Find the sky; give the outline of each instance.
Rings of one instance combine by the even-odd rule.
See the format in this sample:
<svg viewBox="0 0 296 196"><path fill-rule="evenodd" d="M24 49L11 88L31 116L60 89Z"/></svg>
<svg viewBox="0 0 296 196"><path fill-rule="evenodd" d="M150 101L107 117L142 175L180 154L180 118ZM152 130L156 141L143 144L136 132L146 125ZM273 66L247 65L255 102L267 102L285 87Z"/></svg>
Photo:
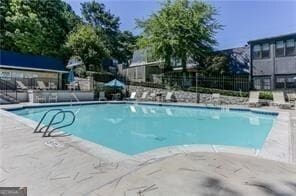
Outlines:
<svg viewBox="0 0 296 196"><path fill-rule="evenodd" d="M214 6L218 12L216 19L225 27L217 32L216 37L218 44L215 48L220 49L224 49L244 46L250 40L296 32L296 0L227 0L205 0ZM97 1L104 4L108 10L115 15L120 17L121 26L120 27L121 30L128 30L138 35L141 31L135 27L135 19L144 19L149 17L153 13L157 11L161 8L161 0L99 0ZM88 0L65 0L73 9L80 16L80 3Z"/></svg>

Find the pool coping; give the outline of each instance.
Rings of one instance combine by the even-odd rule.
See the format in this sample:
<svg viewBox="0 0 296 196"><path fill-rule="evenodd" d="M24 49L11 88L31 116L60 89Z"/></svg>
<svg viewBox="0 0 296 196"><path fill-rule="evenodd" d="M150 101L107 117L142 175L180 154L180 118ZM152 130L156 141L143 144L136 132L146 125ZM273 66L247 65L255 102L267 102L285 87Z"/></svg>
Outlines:
<svg viewBox="0 0 296 196"><path fill-rule="evenodd" d="M188 107L212 109L221 110L221 109L239 111L249 111L266 114L277 115L277 118L264 143L263 147L259 150L247 148L232 146L201 144L182 145L163 147L155 149L134 155L128 155L123 153L90 141L72 135L68 137L60 137L55 139L62 143L69 143L74 147L78 148L83 151L97 157L104 157L111 161L131 160L136 162L165 157L180 153L203 152L208 152L217 153L222 152L246 155L267 159L291 163L293 162L292 154L293 154L291 145L292 145L290 121L290 115L288 111L271 111L263 109L254 108L214 106L196 104L180 103L145 102L131 101L92 101L90 102L79 102L71 103L67 102L55 103L31 104L29 103L0 107L0 113L10 117L30 127L35 128L38 123L29 119L17 115L8 111L18 109L36 107L41 107L69 105L108 104L127 104L125 103L144 105L166 106L179 107Z"/></svg>

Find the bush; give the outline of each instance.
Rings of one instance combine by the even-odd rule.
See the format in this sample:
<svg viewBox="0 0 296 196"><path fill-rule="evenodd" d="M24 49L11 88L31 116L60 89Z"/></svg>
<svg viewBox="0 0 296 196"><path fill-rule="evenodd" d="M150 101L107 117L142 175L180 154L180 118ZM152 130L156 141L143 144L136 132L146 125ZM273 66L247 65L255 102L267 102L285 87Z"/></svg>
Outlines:
<svg viewBox="0 0 296 196"><path fill-rule="evenodd" d="M268 91L262 91L261 93L260 91L259 97L260 99L273 100L273 97L272 92Z"/></svg>

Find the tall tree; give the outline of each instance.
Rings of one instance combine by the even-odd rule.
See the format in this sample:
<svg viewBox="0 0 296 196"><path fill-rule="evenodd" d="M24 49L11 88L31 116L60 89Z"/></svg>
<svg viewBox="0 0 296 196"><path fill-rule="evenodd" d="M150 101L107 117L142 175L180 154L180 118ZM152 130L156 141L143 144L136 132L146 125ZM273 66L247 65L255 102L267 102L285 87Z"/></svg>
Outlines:
<svg viewBox="0 0 296 196"><path fill-rule="evenodd" d="M117 47L116 54L114 55L119 62L127 65L129 64L129 60L131 60L133 55L133 53L136 48L136 43L137 37L132 35L132 33L128 31L119 32L116 38L117 42Z"/></svg>
<svg viewBox="0 0 296 196"><path fill-rule="evenodd" d="M145 21L137 21L139 28L143 29L142 38L138 40L141 47L147 47L152 48L152 50L157 56L165 61L165 65L170 68L172 59L180 59L183 67L185 68L188 58L191 58L198 62L205 58L207 54L212 51L212 46L216 44L216 41L214 37L216 30L220 29L221 27L214 17L216 13L215 8L205 2L184 0L175 0L173 1L167 0L162 6L160 10Z"/></svg>
<svg viewBox="0 0 296 196"><path fill-rule="evenodd" d="M204 62L204 66L203 71L206 75L221 75L228 74L229 72L229 59L226 55L220 54L214 54L207 56Z"/></svg>
<svg viewBox="0 0 296 196"><path fill-rule="evenodd" d="M60 0L49 0L51 1L37 0L32 1L26 0L12 0L8 1L4 0L1 4L1 49L12 50L19 52L44 55L61 57L63 44L65 41L67 35L79 21L79 17L74 12L68 4Z"/></svg>
<svg viewBox="0 0 296 196"><path fill-rule="evenodd" d="M106 37L106 45L110 53L110 57L111 57L119 61L119 63L127 63L130 58L131 58L133 50L135 46L135 38L132 33L127 31L121 32L119 29L120 24L120 20L118 16L113 15L110 11L106 9L104 4L95 1L86 2L81 4L82 7L81 10L83 18L87 24L89 24L98 29L99 32L103 32Z"/></svg>
<svg viewBox="0 0 296 196"><path fill-rule="evenodd" d="M88 25L78 25L68 36L68 38L66 44L66 48L67 48L72 51L74 55L76 55L80 56L82 60L85 65L87 70L97 71L101 71L102 68L100 66L103 59L109 57L109 52L107 48L105 46L105 41L104 36L102 32L100 32L92 26Z"/></svg>
<svg viewBox="0 0 296 196"><path fill-rule="evenodd" d="M108 11L105 10L105 5L101 3L99 3L93 0L93 1L81 3L82 8L81 9L82 15L87 23L91 24L95 27L99 27L103 29L106 33L109 32L117 32L119 29L119 18L112 14Z"/></svg>

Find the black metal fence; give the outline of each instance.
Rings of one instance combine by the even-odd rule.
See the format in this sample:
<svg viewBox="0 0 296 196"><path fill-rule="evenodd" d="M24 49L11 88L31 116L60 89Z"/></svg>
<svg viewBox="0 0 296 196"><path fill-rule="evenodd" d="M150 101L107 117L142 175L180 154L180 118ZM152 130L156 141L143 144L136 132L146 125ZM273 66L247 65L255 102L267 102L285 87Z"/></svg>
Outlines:
<svg viewBox="0 0 296 196"><path fill-rule="evenodd" d="M52 89L54 90L59 89L59 82L57 79L51 78L25 78L5 77L1 77L0 80L0 89L3 93L3 90L7 90L18 91L32 89Z"/></svg>
<svg viewBox="0 0 296 196"><path fill-rule="evenodd" d="M155 88L166 88L168 87L176 89L185 90L192 89L198 87L214 89L226 90L235 91L241 91L245 92L249 91L250 87L249 76L235 76L237 75L229 76L209 76L197 75L199 76L175 77L166 76L152 77L148 77L145 82L143 81L136 81L125 79L126 83L132 85L140 85Z"/></svg>

